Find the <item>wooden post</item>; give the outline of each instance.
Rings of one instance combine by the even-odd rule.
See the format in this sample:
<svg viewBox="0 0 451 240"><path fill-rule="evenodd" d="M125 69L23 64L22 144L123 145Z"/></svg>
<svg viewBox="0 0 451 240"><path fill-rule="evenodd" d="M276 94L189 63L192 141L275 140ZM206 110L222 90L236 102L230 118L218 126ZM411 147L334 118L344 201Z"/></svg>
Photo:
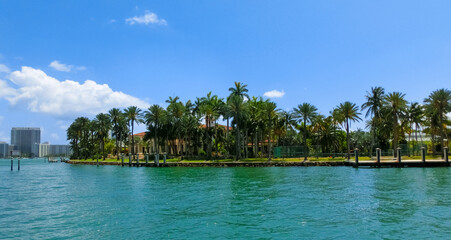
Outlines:
<svg viewBox="0 0 451 240"><path fill-rule="evenodd" d="M136 167L139 167L139 154L136 154Z"/></svg>
<svg viewBox="0 0 451 240"><path fill-rule="evenodd" d="M122 153L121 158L121 165L123 168L124 164L124 156Z"/></svg>
<svg viewBox="0 0 451 240"><path fill-rule="evenodd" d="M401 163L401 148L398 147L397 150L397 157L398 163Z"/></svg>
<svg viewBox="0 0 451 240"><path fill-rule="evenodd" d="M20 171L20 159L18 159L18 171Z"/></svg>
<svg viewBox="0 0 451 240"><path fill-rule="evenodd" d="M359 158L358 151L359 151L357 147L355 150L355 166L358 167L359 163Z"/></svg>
<svg viewBox="0 0 451 240"><path fill-rule="evenodd" d="M11 171L13 171L13 159L11 157Z"/></svg>
<svg viewBox="0 0 451 240"><path fill-rule="evenodd" d="M444 150L444 158L446 163L449 164L449 158L448 153L449 155L449 151L448 147L445 147Z"/></svg>
<svg viewBox="0 0 451 240"><path fill-rule="evenodd" d="M146 155L145 156L145 161L147 167L148 162L149 154L148 154Z"/></svg>
<svg viewBox="0 0 451 240"><path fill-rule="evenodd" d="M154 162L157 167L159 166L159 155L157 154L155 154L154 158Z"/></svg>
<svg viewBox="0 0 451 240"><path fill-rule="evenodd" d="M381 149L380 148L376 148L376 154L378 167L380 167L381 159Z"/></svg>
<svg viewBox="0 0 451 240"><path fill-rule="evenodd" d="M129 167L131 167L132 163L132 156L133 155L129 154Z"/></svg>
<svg viewBox="0 0 451 240"><path fill-rule="evenodd" d="M96 158L96 164L98 168L99 166L99 160L97 156Z"/></svg>
<svg viewBox="0 0 451 240"><path fill-rule="evenodd" d="M421 153L423 165L425 165L426 161L426 154L425 147L421 147Z"/></svg>
<svg viewBox="0 0 451 240"><path fill-rule="evenodd" d="M165 153L163 158L164 162L164 165L166 165L166 159L167 157Z"/></svg>

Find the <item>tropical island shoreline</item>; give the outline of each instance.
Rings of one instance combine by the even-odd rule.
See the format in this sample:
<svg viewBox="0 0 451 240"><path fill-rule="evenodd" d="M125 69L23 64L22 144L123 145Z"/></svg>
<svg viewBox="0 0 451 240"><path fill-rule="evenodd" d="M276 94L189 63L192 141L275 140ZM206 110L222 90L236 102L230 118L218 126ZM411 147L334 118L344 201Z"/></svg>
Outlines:
<svg viewBox="0 0 451 240"><path fill-rule="evenodd" d="M76 165L111 165L118 166L141 167L338 167L342 166L361 167L448 167L451 165L445 159L435 158L429 158L423 162L421 159L407 159L400 162L396 159L386 159L382 160L378 163L376 160L365 157L357 161L351 160L339 159L335 160L331 159L318 159L305 161L302 159L281 159L269 161L258 159L251 159L236 161L231 160L233 159L219 160L185 160L169 159L166 163L162 162L158 163L151 161L140 160L138 163L136 160L124 160L108 159L104 161L95 159L81 160L72 160L66 161L66 163Z"/></svg>

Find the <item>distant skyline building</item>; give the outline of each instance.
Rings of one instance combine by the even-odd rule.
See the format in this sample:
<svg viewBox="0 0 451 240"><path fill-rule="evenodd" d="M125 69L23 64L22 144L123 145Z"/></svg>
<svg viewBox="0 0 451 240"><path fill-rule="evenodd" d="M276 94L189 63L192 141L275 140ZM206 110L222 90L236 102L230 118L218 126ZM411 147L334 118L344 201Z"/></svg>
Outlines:
<svg viewBox="0 0 451 240"><path fill-rule="evenodd" d="M70 146L71 145L53 145L48 142L43 142L45 143L39 144L39 157L58 156L70 156L72 152Z"/></svg>
<svg viewBox="0 0 451 240"><path fill-rule="evenodd" d="M0 142L0 158L5 158L9 157L10 153L9 152L9 144L5 142Z"/></svg>
<svg viewBox="0 0 451 240"><path fill-rule="evenodd" d="M23 127L14 127L11 131L11 145L14 145L14 150L19 151L21 155L26 155L31 157L35 157L39 156L39 146L41 139L41 128Z"/></svg>

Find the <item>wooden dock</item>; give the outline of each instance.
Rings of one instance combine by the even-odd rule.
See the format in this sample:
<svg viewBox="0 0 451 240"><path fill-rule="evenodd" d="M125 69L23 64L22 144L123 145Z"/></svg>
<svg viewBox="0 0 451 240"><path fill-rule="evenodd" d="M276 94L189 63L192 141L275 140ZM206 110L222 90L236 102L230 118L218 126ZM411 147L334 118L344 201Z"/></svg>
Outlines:
<svg viewBox="0 0 451 240"><path fill-rule="evenodd" d="M423 160L410 160L407 159L400 162L397 161L399 160L381 160L379 164L376 160L364 160L366 161L359 160L357 165L356 161L349 161L348 164L349 166L358 167L365 167L376 168L380 167L387 168L393 168L416 167L448 167L451 165L444 160L439 159L422 161Z"/></svg>

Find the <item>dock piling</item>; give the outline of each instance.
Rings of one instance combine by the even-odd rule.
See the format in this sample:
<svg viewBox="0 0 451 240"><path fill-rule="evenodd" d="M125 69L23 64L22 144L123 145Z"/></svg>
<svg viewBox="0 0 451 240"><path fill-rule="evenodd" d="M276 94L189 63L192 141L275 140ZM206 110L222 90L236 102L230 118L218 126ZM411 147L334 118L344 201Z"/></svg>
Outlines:
<svg viewBox="0 0 451 240"><path fill-rule="evenodd" d="M380 148L376 148L376 155L378 167L380 167L381 159L381 150Z"/></svg>
<svg viewBox="0 0 451 240"><path fill-rule="evenodd" d="M401 162L401 148L398 147L397 150L397 158L399 165Z"/></svg>
<svg viewBox="0 0 451 240"><path fill-rule="evenodd" d="M132 163L132 156L133 155L129 154L129 167L131 167Z"/></svg>
<svg viewBox="0 0 451 240"><path fill-rule="evenodd" d="M155 154L154 158L154 162L157 167L159 166L159 154Z"/></svg>
<svg viewBox="0 0 451 240"><path fill-rule="evenodd" d="M166 158L167 158L166 154L163 155L164 165L166 165Z"/></svg>
<svg viewBox="0 0 451 240"><path fill-rule="evenodd" d="M20 171L20 159L18 159L18 171Z"/></svg>
<svg viewBox="0 0 451 240"><path fill-rule="evenodd" d="M13 171L13 159L11 159L11 171Z"/></svg>
<svg viewBox="0 0 451 240"><path fill-rule="evenodd" d="M149 154L146 154L145 157L145 161L147 167L148 164Z"/></svg>
<svg viewBox="0 0 451 240"><path fill-rule="evenodd" d="M123 168L124 164L124 156L122 153L121 158L121 165Z"/></svg>
<svg viewBox="0 0 451 240"><path fill-rule="evenodd" d="M355 150L355 167L358 167L359 163L359 157L358 153L359 149L357 147Z"/></svg>
<svg viewBox="0 0 451 240"><path fill-rule="evenodd" d="M421 147L421 153L423 165L425 165L426 161L426 152L425 147Z"/></svg>
<svg viewBox="0 0 451 240"><path fill-rule="evenodd" d="M136 154L136 161L137 165L135 166L139 167L139 154L140 153Z"/></svg>

